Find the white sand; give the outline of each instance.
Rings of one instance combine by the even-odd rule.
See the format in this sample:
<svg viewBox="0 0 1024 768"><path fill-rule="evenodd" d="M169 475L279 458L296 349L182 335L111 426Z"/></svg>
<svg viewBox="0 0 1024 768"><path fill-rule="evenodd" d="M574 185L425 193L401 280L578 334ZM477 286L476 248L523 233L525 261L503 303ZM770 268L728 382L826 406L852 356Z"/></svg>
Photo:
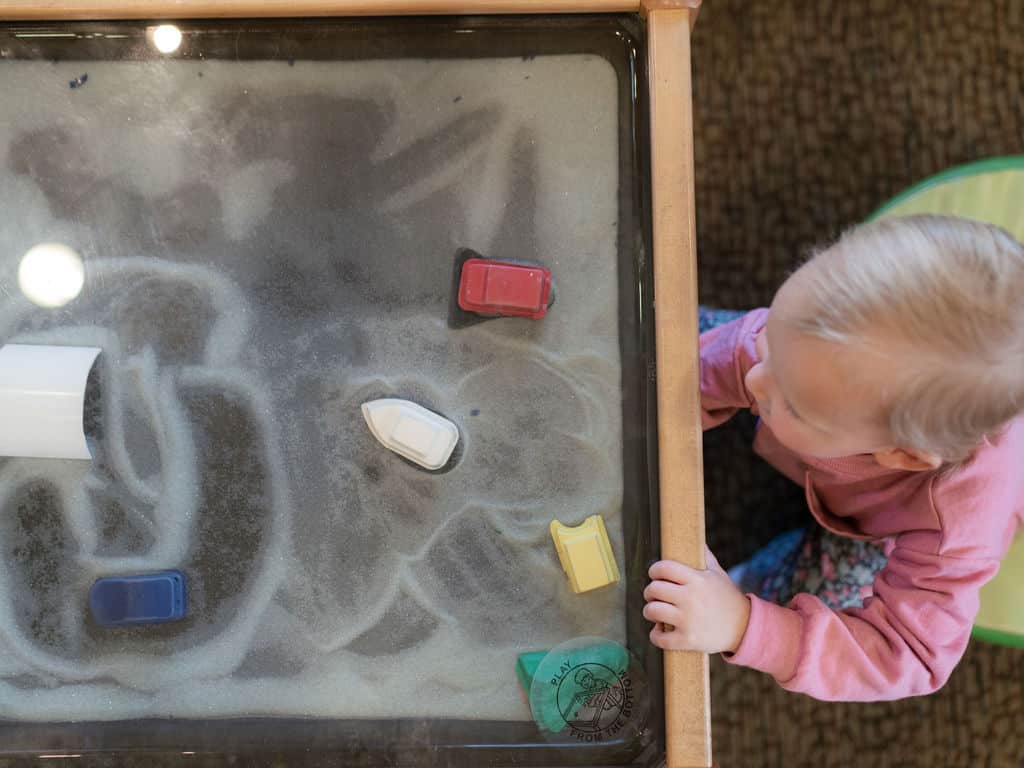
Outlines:
<svg viewBox="0 0 1024 768"><path fill-rule="evenodd" d="M621 409L616 256L618 138L615 73L597 57L569 56L475 62L251 63L0 63L0 341L102 346L103 430L93 463L0 459L0 716L28 720L275 714L350 717L419 716L528 719L514 672L516 655L587 634L624 641L623 587L572 596L546 531L552 517L573 525L594 512L603 514L622 566ZM452 258L460 245L497 257L541 260L555 272L558 302L544 321L500 320L454 331L445 325ZM88 587L97 576L172 568L186 571L192 609L187 623L113 632L90 625L85 605ZM408 397L456 422L462 433L455 467L442 475L425 473L378 446L363 423L358 404L377 395ZM19 256L41 241L65 242L85 258L86 284L81 297L59 311L36 308L17 292ZM71 91L67 81L84 73L88 84Z"/></svg>

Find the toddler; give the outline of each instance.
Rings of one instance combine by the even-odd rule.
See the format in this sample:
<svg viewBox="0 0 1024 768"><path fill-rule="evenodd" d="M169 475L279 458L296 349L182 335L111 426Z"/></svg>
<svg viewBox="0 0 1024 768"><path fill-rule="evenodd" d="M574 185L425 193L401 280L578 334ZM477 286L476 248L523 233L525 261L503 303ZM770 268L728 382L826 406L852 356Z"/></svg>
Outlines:
<svg viewBox="0 0 1024 768"><path fill-rule="evenodd" d="M925 694L941 688L964 653L979 604L979 588L994 576L1024 515L1024 315L1024 247L1000 228L951 217L917 216L862 224L810 259L781 286L769 309L757 309L700 335L702 417L704 430L722 423L744 408L760 417L753 449L774 467L805 488L807 502L821 529L774 542L769 552L733 570L734 583L709 552L707 571L664 560L651 566L644 616L655 624L650 637L658 648L722 652L729 661L770 673L784 688L828 700L869 701Z"/></svg>

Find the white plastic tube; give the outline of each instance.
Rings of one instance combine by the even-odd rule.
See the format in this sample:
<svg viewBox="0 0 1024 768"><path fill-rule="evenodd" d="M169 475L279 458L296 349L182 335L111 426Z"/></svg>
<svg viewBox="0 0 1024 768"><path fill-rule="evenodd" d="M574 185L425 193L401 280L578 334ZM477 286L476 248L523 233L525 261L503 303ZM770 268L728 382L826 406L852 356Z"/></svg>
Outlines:
<svg viewBox="0 0 1024 768"><path fill-rule="evenodd" d="M0 347L0 456L89 460L91 456L84 434L84 408L85 390L89 373L101 350L97 348L21 345L10 344Z"/></svg>

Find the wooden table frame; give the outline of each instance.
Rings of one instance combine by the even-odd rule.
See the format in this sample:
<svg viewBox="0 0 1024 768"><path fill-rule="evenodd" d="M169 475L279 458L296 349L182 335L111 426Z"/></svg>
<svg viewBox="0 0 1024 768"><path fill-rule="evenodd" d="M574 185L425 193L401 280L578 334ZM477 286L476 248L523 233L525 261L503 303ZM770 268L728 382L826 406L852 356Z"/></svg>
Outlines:
<svg viewBox="0 0 1024 768"><path fill-rule="evenodd" d="M618 12L645 14L647 23L648 69L651 138L653 254L656 313L657 392L662 556L705 568L701 425L699 407L699 371L690 46L690 34L701 0L0 0L0 20L54 20L401 15L522 14ZM667 651L664 655L667 768L693 768L711 765L708 665L706 654Z"/></svg>

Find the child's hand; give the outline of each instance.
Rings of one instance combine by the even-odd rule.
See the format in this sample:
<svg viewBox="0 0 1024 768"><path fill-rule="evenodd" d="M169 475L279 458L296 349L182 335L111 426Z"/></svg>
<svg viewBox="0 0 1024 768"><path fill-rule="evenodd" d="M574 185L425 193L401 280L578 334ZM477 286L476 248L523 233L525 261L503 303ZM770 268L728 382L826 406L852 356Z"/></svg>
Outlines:
<svg viewBox="0 0 1024 768"><path fill-rule="evenodd" d="M642 612L646 619L657 623L650 636L653 645L666 650L693 650L707 653L734 652L739 646L747 627L750 611L750 600L734 585L711 552L706 550L708 570L697 570L673 561L661 560L650 567L649 575L652 580L643 593L647 604Z"/></svg>

